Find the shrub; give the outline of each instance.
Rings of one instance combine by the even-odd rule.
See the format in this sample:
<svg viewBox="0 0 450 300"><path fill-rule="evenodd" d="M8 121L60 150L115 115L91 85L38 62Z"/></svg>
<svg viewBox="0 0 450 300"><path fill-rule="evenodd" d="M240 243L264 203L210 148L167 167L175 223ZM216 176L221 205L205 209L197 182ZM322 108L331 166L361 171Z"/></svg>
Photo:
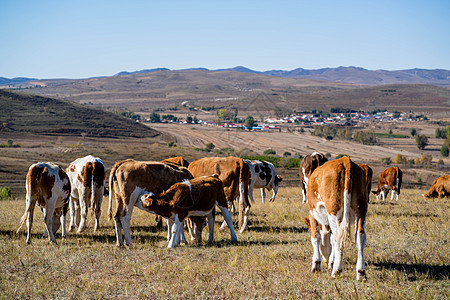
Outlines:
<svg viewBox="0 0 450 300"><path fill-rule="evenodd" d="M211 142L206 144L205 145L205 149L207 152L211 152L215 147L215 145Z"/></svg>
<svg viewBox="0 0 450 300"><path fill-rule="evenodd" d="M432 161L432 156L428 154L424 155L423 155L420 160L420 163L424 165L430 165Z"/></svg>
<svg viewBox="0 0 450 300"><path fill-rule="evenodd" d="M381 159L381 163L385 165L389 165L393 162L391 162L391 158L390 157L386 157Z"/></svg>
<svg viewBox="0 0 450 300"><path fill-rule="evenodd" d="M283 156L286 157L293 155L291 153L286 151L286 152L283 153Z"/></svg>
<svg viewBox="0 0 450 300"><path fill-rule="evenodd" d="M12 196L11 191L9 187L0 187L0 200L7 200L12 198Z"/></svg>
<svg viewBox="0 0 450 300"><path fill-rule="evenodd" d="M407 159L406 156L400 155L402 154L397 154L394 160L394 163L397 164L402 164L406 163Z"/></svg>
<svg viewBox="0 0 450 300"><path fill-rule="evenodd" d="M337 159L341 158L345 156L349 156L348 157L350 156L346 154L338 154L335 159Z"/></svg>
<svg viewBox="0 0 450 300"><path fill-rule="evenodd" d="M263 154L266 155L274 155L277 153L272 149L268 149L264 151Z"/></svg>
<svg viewBox="0 0 450 300"><path fill-rule="evenodd" d="M415 128L411 128L410 130L410 134L412 137L416 135L417 132Z"/></svg>

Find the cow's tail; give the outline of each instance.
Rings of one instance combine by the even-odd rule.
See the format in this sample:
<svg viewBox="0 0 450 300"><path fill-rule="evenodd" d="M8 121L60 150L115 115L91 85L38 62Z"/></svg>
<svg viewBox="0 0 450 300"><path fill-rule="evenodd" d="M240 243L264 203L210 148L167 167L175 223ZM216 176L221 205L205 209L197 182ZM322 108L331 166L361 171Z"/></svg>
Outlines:
<svg viewBox="0 0 450 300"><path fill-rule="evenodd" d="M28 217L29 214L32 213L31 204L32 201L31 196L32 190L31 185L31 181L30 183L27 179L26 186L26 206L25 211L21 218L20 222L19 227L16 232L17 234L23 226ZM41 174L37 173L36 176L38 176ZM45 170L47 170L46 167Z"/></svg>
<svg viewBox="0 0 450 300"><path fill-rule="evenodd" d="M116 172L117 168L121 165L120 163L116 163L112 168L110 172L109 181L109 191L108 214L108 220L110 221L112 218L112 200L114 193L114 181L117 180L115 172Z"/></svg>
<svg viewBox="0 0 450 300"><path fill-rule="evenodd" d="M343 196L344 198L343 213L343 217L341 222L339 226L339 233L337 239L338 244L341 248L345 246L345 241L349 238L350 234L350 214L351 196L352 186L351 173L352 165L350 159L347 157L344 161L344 173L345 177L344 182L344 192Z"/></svg>
<svg viewBox="0 0 450 300"><path fill-rule="evenodd" d="M244 228L241 227L244 225L244 216L251 206L248 197L249 175L249 167L247 163L245 163L241 158L240 160L240 164L239 185L239 192L240 196L239 201L239 226L241 233Z"/></svg>

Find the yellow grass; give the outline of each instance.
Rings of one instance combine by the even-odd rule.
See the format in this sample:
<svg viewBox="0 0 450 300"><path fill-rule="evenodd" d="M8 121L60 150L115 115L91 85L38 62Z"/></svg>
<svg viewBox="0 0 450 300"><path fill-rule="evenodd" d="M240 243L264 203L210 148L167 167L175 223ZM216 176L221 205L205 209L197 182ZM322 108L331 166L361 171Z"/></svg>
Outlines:
<svg viewBox="0 0 450 300"><path fill-rule="evenodd" d="M337 279L330 279L330 273L322 263L323 270L318 273L310 273L312 249L309 232L303 222L307 212L307 205L301 204L299 188L281 187L275 203L261 204L259 193L255 191L256 203L252 204L249 230L238 236L239 244L231 244L228 230L223 232L215 231L215 242L210 244L180 246L174 249L166 249L166 231L157 231L153 215L135 209L132 219L133 247L119 248L115 246L114 224L106 218L107 200L104 201L100 233L92 233L93 224L91 214L87 231L80 235L73 233L63 242L57 233L58 246L52 245L45 239L39 238L43 231L43 214L36 208L33 230L32 245L25 245L25 231L14 234L25 206L25 200L0 201L0 292L1 298L109 298L180 298L184 299L277 298L283 299L304 298L391 298L412 299L435 298L445 299L450 297L449 273L450 269L449 232L449 199L424 200L421 196L424 190L403 190L398 202L388 201L382 202L371 198L366 229L367 233L366 258L368 282L355 282L356 251L353 236L344 253L344 271ZM219 214L216 225L223 220Z"/></svg>

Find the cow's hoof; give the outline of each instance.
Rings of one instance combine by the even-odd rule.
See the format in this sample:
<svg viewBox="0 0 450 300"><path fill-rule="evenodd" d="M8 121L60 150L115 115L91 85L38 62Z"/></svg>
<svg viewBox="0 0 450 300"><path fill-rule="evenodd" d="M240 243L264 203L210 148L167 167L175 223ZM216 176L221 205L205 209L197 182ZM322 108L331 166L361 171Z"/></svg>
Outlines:
<svg viewBox="0 0 450 300"><path fill-rule="evenodd" d="M343 270L333 270L331 274L332 279L333 278L337 278L335 277L340 274L342 271Z"/></svg>
<svg viewBox="0 0 450 300"><path fill-rule="evenodd" d="M319 261L315 261L317 262L313 262L312 265L311 272L317 272L321 271L321 262Z"/></svg>
<svg viewBox="0 0 450 300"><path fill-rule="evenodd" d="M365 270L357 270L356 279L356 280L361 281L366 281L367 279L366 273Z"/></svg>

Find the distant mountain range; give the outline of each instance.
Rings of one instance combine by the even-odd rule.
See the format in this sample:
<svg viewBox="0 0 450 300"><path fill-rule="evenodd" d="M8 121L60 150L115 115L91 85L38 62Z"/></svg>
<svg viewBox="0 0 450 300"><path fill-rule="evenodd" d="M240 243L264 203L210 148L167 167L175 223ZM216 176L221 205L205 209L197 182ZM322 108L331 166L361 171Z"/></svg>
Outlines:
<svg viewBox="0 0 450 300"><path fill-rule="evenodd" d="M299 78L347 83L367 85L404 84L430 84L447 87L450 87L450 70L438 69L421 69L417 68L413 69L392 71L382 70L368 70L363 68L350 66L350 67L325 68L317 69L308 69L298 68L290 71L282 70L256 71L242 66L226 69L209 70L205 68L192 68L183 70L225 71L232 71L244 73L249 73L265 75L288 78ZM15 85L37 80L34 78L15 78L11 79L0 77L0 86ZM160 71L171 71L167 68L158 68L154 69L147 69L129 72L125 71L120 72L113 76L142 74Z"/></svg>

